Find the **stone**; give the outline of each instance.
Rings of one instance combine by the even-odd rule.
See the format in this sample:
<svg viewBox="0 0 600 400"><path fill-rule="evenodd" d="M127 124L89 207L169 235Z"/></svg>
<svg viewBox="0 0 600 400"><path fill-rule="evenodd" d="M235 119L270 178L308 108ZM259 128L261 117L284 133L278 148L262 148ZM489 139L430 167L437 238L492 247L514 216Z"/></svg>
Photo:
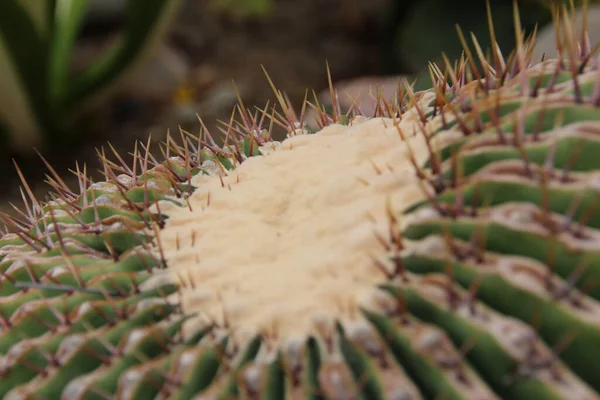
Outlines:
<svg viewBox="0 0 600 400"><path fill-rule="evenodd" d="M556 42L556 32L552 22L540 30L537 34L536 47L533 53L533 61L540 60L543 54L545 59L557 57ZM591 46L593 48L596 44L600 42L600 5L593 5L588 8L587 28ZM578 31L581 32L582 20L582 11L580 8L576 13L576 21L575 26L579 27ZM564 28L561 35L564 41Z"/></svg>
<svg viewBox="0 0 600 400"><path fill-rule="evenodd" d="M190 67L185 55L166 44L161 44L158 48L153 51L153 55L138 68L134 74L129 74L127 79L120 91L121 94L130 97L144 98L151 101L163 102L171 100L174 93L188 78L190 71Z"/></svg>

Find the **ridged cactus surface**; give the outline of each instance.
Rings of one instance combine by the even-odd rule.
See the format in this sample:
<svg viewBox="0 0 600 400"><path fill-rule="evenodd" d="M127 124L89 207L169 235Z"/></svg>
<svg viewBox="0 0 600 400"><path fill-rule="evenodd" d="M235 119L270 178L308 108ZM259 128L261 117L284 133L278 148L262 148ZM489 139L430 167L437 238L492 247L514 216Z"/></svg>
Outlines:
<svg viewBox="0 0 600 400"><path fill-rule="evenodd" d="M280 107L250 113L240 101L237 119L224 125L227 142L219 147L205 129L199 137L183 132L179 141L169 138L161 161L154 158L145 143L134 150L134 163L128 166L116 152L112 161L101 152L106 182L93 183L78 166L79 188L72 191L50 167L51 200L37 201L25 183L19 217L2 216L8 230L0 240L0 396L5 399L301 399L417 399L421 398L476 399L600 399L600 298L600 67L584 34L579 36L562 13L555 21L567 27L560 58L539 62L530 59L532 44L517 27L517 51L506 57L495 47L487 57L479 50L452 64L431 67L432 89L414 94L409 85L400 86L397 99L379 99L376 115L364 116L357 105L344 116L336 106L328 115L315 103L322 132L310 133L304 128L305 108L298 115L276 89ZM241 193L245 178L274 158L281 165L312 145L326 149L282 179L292 183L311 173L317 182L341 182L362 195L384 230L355 229L363 216L336 213L344 204L364 199L349 196L338 205L329 193L299 189L285 204L289 208L316 203L333 206L314 221L332 219L342 225L334 239L315 222L314 237L295 237L295 246L283 246L291 230L261 235L253 224L260 214L269 227L281 211L273 206L268 193L258 190L254 197L228 197L203 189L221 186L222 192ZM214 217L210 210L231 208L231 215L242 212L233 207L267 212L214 223L214 231L228 247L213 247L210 229L191 231L189 224ZM285 268L308 268L326 261L328 269L302 275L281 297L268 297L276 279L299 273ZM268 249L263 246L279 246L297 262L278 262L270 272L256 266ZM328 250L351 237L362 258L348 259ZM227 302L218 296L235 298L243 312L225 310L219 318L212 309ZM289 138L280 144L270 138L275 124L287 129ZM256 187L272 187L277 177L266 173L252 181ZM369 164L373 179L348 175ZM384 140L397 144L400 155L371 150L391 147ZM326 313L339 298L338 319ZM281 326L261 309L280 313ZM376 245L362 251L367 235ZM222 268L218 259L237 261ZM351 264L369 258L369 267ZM367 288L370 295L365 301L359 291Z"/></svg>

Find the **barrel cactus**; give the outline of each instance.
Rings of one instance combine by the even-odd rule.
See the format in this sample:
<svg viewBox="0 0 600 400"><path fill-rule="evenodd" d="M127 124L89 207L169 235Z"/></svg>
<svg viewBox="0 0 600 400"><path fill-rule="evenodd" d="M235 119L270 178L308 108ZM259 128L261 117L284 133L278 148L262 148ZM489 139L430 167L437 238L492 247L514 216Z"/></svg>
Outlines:
<svg viewBox="0 0 600 400"><path fill-rule="evenodd" d="M338 107L319 113L320 132L312 133L305 128L305 109L297 113L275 88L280 108L251 112L240 102L232 121L224 125L226 140L221 147L205 129L199 137L182 131L181 140L167 139L161 160L153 157L144 143L135 148L133 165L101 152L106 181L93 182L77 167L80 188L70 189L50 167L49 180L54 193L42 203L23 185L24 206L16 217L3 216L8 230L0 240L1 271L0 302L0 393L4 399L149 399L271 398L392 399L443 398L593 399L600 397L600 291L598 163L600 119L600 72L585 34L578 36L563 12L554 21L567 27L557 60L530 60L533 38L525 39L517 23L517 49L507 58L494 45L489 57L468 52L454 64L431 65L432 88L415 93L406 82L395 99L379 98L376 115L364 116L358 106L343 114ZM272 139L271 131L276 124L289 131L282 143Z"/></svg>

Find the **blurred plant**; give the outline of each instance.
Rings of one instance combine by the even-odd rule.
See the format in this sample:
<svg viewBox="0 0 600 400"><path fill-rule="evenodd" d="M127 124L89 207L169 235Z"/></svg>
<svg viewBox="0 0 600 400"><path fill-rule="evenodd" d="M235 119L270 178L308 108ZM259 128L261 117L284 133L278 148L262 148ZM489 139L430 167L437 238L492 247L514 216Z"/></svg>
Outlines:
<svg viewBox="0 0 600 400"><path fill-rule="evenodd" d="M236 17L246 18L249 17L264 17L271 13L273 9L275 0L212 0L213 6Z"/></svg>
<svg viewBox="0 0 600 400"><path fill-rule="evenodd" d="M143 61L154 46L162 39L180 4L180 0L127 0L123 36L100 59L75 76L70 73L70 69L74 46L88 7L88 0L3 0L0 7L0 101L0 148L8 147L20 153L29 153L34 146L64 146L73 134L75 123L82 115L102 102L119 81Z"/></svg>

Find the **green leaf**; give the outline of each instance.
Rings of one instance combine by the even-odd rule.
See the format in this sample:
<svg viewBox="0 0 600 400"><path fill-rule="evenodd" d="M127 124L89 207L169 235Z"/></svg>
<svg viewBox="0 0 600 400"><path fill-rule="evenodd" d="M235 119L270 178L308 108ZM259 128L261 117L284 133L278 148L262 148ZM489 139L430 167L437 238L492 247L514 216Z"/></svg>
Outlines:
<svg viewBox="0 0 600 400"><path fill-rule="evenodd" d="M39 21L40 9L44 13L52 4L52 0L42 1L25 5L17 1L3 1L0 16L0 40L4 46L0 46L0 63L2 79L13 79L12 74L17 82L4 84L4 90L8 87L8 92L3 93L12 107L19 107L16 121L11 121L10 108L8 114L9 119L6 123L12 134L28 135L37 134L29 131L40 128L48 131L52 130L52 117L48 106L46 70L47 51L46 40L42 35L48 30L42 26L43 18ZM20 138L22 143L27 143L28 139Z"/></svg>
<svg viewBox="0 0 600 400"><path fill-rule="evenodd" d="M92 95L103 89L118 78L133 62L140 58L142 52L150 47L163 34L181 2L180 0L128 0L125 33L122 43L110 49L105 57L87 68L76 78L67 98L66 106L70 108L87 99Z"/></svg>
<svg viewBox="0 0 600 400"><path fill-rule="evenodd" d="M2 12L0 12L0 36L5 45L16 70L20 80L25 87L29 98L38 107L43 103L44 95L45 82L43 74L40 74L40 70L45 63L45 45L41 37L40 37L32 20L23 6L19 5L16 1L10 1L2 3Z"/></svg>
<svg viewBox="0 0 600 400"><path fill-rule="evenodd" d="M73 49L79 29L81 25L88 4L88 0L55 0L56 4L54 13L53 24L53 33L50 44L49 65L49 95L55 108L60 107L68 90L69 80L69 65Z"/></svg>

